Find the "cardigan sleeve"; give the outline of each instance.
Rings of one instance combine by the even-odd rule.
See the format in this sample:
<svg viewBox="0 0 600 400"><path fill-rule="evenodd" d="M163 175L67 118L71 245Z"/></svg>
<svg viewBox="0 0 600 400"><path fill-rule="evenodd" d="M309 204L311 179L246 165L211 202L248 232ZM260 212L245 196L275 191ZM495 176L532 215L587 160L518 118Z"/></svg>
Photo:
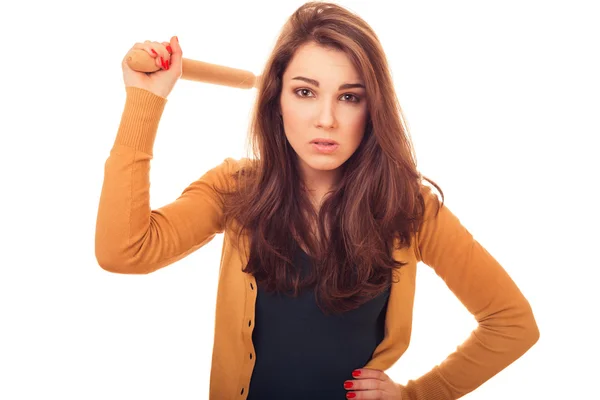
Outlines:
<svg viewBox="0 0 600 400"><path fill-rule="evenodd" d="M115 142L105 163L104 174L97 215L95 238L95 253L98 264L109 272L135 274L149 273L180 260L212 240L216 234L223 232L222 213L222 199L215 189L229 188L231 174L236 164L235 160L228 158L185 188L179 197L169 204L154 210L150 210L150 162L152 158L152 148L158 125L166 100L142 89L127 87L127 96L123 114Z"/></svg>
<svg viewBox="0 0 600 400"><path fill-rule="evenodd" d="M478 325L465 342L437 366L421 377L402 386L403 400L436 400L457 399L474 390L517 359L536 343L539 337L539 331L530 305L515 283L499 263L471 234L430 188L423 185L422 192L425 202L425 220L418 234L415 249L417 260L433 268L435 272L475 318Z"/></svg>

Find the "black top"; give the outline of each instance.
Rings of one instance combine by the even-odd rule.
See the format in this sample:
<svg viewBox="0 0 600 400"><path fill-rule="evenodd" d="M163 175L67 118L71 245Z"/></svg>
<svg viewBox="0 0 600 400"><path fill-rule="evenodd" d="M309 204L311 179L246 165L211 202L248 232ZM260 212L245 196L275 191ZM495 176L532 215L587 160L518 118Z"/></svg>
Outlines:
<svg viewBox="0 0 600 400"><path fill-rule="evenodd" d="M294 399L328 400L345 399L344 381L353 379L351 374L354 369L361 368L370 360L375 349L384 337L385 316L390 289L356 309L339 315L324 315L316 303L313 290L308 290L296 297L264 293L258 285L255 312L255 325L252 336L256 354L255 365L251 379L247 400ZM303 250L299 249L293 261L301 267L304 275L312 264L309 257Z"/></svg>

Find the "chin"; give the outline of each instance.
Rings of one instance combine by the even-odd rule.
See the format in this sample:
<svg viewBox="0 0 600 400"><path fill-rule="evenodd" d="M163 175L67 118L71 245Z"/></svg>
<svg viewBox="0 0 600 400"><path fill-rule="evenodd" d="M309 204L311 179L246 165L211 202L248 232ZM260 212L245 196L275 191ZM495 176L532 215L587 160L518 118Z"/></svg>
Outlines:
<svg viewBox="0 0 600 400"><path fill-rule="evenodd" d="M307 157L301 157L303 163L312 169L322 171L332 171L337 169L342 166L347 159L346 157L342 157L329 155L311 155Z"/></svg>

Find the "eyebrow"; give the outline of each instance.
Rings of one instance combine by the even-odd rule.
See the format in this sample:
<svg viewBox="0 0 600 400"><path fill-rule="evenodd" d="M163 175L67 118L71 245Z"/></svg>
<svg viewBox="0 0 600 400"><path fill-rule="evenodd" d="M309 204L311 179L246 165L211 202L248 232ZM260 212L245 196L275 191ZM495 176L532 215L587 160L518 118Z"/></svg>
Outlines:
<svg viewBox="0 0 600 400"><path fill-rule="evenodd" d="M364 85L359 83L345 83L347 84L343 84L339 87L339 91L340 90L355 88L361 88L366 90ZM313 85L317 87L319 87L319 82L313 79L308 78L300 76L295 76L297 77L292 78L292 80L299 80L304 81Z"/></svg>

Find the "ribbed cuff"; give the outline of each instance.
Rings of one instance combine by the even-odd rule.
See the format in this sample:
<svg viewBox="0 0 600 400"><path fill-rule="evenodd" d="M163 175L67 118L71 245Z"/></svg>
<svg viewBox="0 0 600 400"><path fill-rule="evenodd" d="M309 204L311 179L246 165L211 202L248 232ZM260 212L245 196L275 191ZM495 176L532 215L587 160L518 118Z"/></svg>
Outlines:
<svg viewBox="0 0 600 400"><path fill-rule="evenodd" d="M449 385L445 383L437 370L437 367L415 380L409 381L402 389L403 400L406 396L406 400L418 399L437 400L444 400L455 399L459 397L456 393L451 393Z"/></svg>
<svg viewBox="0 0 600 400"><path fill-rule="evenodd" d="M126 100L120 124L115 141L115 145L122 145L134 148L145 153L152 155L154 143L159 123L167 101L167 99L144 89L133 87L126 87Z"/></svg>
<svg viewBox="0 0 600 400"><path fill-rule="evenodd" d="M401 395L400 400L411 400L410 394L406 387L403 385L398 385L399 390L400 388Z"/></svg>

